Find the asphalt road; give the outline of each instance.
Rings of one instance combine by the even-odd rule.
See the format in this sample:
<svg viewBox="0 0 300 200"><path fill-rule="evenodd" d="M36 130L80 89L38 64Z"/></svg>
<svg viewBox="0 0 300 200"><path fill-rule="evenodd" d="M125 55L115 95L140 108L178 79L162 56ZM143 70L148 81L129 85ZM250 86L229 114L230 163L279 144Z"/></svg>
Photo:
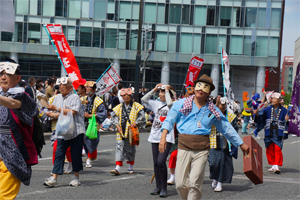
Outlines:
<svg viewBox="0 0 300 200"><path fill-rule="evenodd" d="M150 193L155 187L155 183L149 184L153 173L151 146L147 140L149 133L142 131L140 145L137 149L135 169L135 174L129 175L124 173L119 176L110 175L109 171L115 167L115 134L111 133L101 135L100 142L98 148L98 160L94 162L92 168L84 168L80 175L81 186L75 188L68 185L72 178L73 174L63 175L58 177L59 186L54 188L50 188L43 186L44 179L50 176L52 168L52 146L48 139L42 153L43 158L39 159L39 164L33 167L33 172L30 187L22 185L18 194L17 199L159 199L159 196L151 196ZM263 148L263 157L264 183L259 185L254 185L243 173L243 168L242 153L239 149L239 158L234 161L234 174L232 184L223 184L223 192L214 192L211 186L211 181L208 176L209 174L209 168L207 164L202 192L202 199L300 199L300 138L294 137L290 137L285 141L283 149L284 158L281 170L283 172L279 175L266 171L270 167L267 162L263 140L258 141ZM175 186L168 186L169 199L181 199L176 191ZM122 167L122 172L127 172L127 163Z"/></svg>

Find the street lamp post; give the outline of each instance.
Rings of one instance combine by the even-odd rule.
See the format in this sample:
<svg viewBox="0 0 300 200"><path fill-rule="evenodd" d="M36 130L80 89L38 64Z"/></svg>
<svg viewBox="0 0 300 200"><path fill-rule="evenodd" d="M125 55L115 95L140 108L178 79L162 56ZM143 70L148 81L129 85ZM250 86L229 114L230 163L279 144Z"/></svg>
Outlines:
<svg viewBox="0 0 300 200"><path fill-rule="evenodd" d="M134 83L135 89L134 98L136 102L139 102L139 94L140 76L140 71L141 53L141 34L142 30L143 14L143 8L144 0L140 0L139 20L138 34L137 51L136 60L135 77L135 85Z"/></svg>

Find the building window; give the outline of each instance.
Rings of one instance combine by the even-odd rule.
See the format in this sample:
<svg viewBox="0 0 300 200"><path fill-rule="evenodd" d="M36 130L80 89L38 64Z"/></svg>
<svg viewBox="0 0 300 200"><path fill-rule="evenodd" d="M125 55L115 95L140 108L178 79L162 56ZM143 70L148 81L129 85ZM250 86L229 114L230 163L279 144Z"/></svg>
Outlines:
<svg viewBox="0 0 300 200"><path fill-rule="evenodd" d="M40 43L40 36L41 38L40 29L41 25L40 24L28 23L28 43Z"/></svg>
<svg viewBox="0 0 300 200"><path fill-rule="evenodd" d="M270 37L269 46L268 52L268 56L272 56L277 57L278 55L279 39L278 37Z"/></svg>
<svg viewBox="0 0 300 200"><path fill-rule="evenodd" d="M243 36L237 36L233 35L231 36L230 45L230 54L233 55L242 55L243 40Z"/></svg>
<svg viewBox="0 0 300 200"><path fill-rule="evenodd" d="M131 19L131 3L129 2L120 2L119 15L119 20L122 21L130 21Z"/></svg>
<svg viewBox="0 0 300 200"><path fill-rule="evenodd" d="M89 4L89 0L81 0L81 18L89 18L89 9L90 5Z"/></svg>
<svg viewBox="0 0 300 200"><path fill-rule="evenodd" d="M155 47L155 51L167 51L167 33L165 32L156 32L157 36L156 37ZM176 39L175 41L171 41L175 43L176 43Z"/></svg>
<svg viewBox="0 0 300 200"><path fill-rule="evenodd" d="M93 28L93 47L100 47L100 28Z"/></svg>
<svg viewBox="0 0 300 200"><path fill-rule="evenodd" d="M156 4L154 3L145 3L144 16L144 22L147 23L155 23L156 21Z"/></svg>
<svg viewBox="0 0 300 200"><path fill-rule="evenodd" d="M238 7L234 8L236 7L233 8L232 21L232 27L240 27L240 8Z"/></svg>
<svg viewBox="0 0 300 200"><path fill-rule="evenodd" d="M230 7L221 7L220 10L220 20L219 25L222 26L230 26L231 24L231 12L232 8Z"/></svg>
<svg viewBox="0 0 300 200"><path fill-rule="evenodd" d="M206 26L204 25L206 25L206 21L207 11L206 6L195 6L194 17L194 25Z"/></svg>
<svg viewBox="0 0 300 200"><path fill-rule="evenodd" d="M29 3L30 12L28 13L31 15L37 15L38 5L38 0L31 0Z"/></svg>
<svg viewBox="0 0 300 200"><path fill-rule="evenodd" d="M107 19L110 20L114 20L115 8L115 4L114 0L108 0L107 5Z"/></svg>
<svg viewBox="0 0 300 200"><path fill-rule="evenodd" d="M81 27L80 30L80 46L89 47L91 47L92 32L92 28L90 27Z"/></svg>
<svg viewBox="0 0 300 200"><path fill-rule="evenodd" d="M121 49L126 49L126 30L119 30L118 37L118 48Z"/></svg>
<svg viewBox="0 0 300 200"><path fill-rule="evenodd" d="M193 40L192 35L191 33L181 33L180 42L180 52L183 53L192 53L192 44Z"/></svg>
<svg viewBox="0 0 300 200"><path fill-rule="evenodd" d="M216 54L217 52L217 35L211 34L207 34L206 36L205 49L205 53L210 54Z"/></svg>
<svg viewBox="0 0 300 200"><path fill-rule="evenodd" d="M15 25L15 30L14 41L17 42L22 42L23 28L23 23L21 22L16 22Z"/></svg>
<svg viewBox="0 0 300 200"><path fill-rule="evenodd" d="M245 26L246 27L250 27L255 28L256 26L256 20L257 12L257 8L246 8Z"/></svg>
<svg viewBox="0 0 300 200"><path fill-rule="evenodd" d="M256 43L256 56L265 57L267 57L268 53L267 55L268 45L268 37L263 37L259 36L258 38L257 36Z"/></svg>
<svg viewBox="0 0 300 200"><path fill-rule="evenodd" d="M189 13L190 15L190 5L182 5L182 24L189 24L190 18Z"/></svg>
<svg viewBox="0 0 300 200"><path fill-rule="evenodd" d="M243 55L250 56L251 56L251 51L252 47L251 40L251 36L245 36L244 38L243 51Z"/></svg>
<svg viewBox="0 0 300 200"><path fill-rule="evenodd" d="M137 45L138 35L137 37L138 31L134 30L131 30L130 41L130 50L137 50Z"/></svg>
<svg viewBox="0 0 300 200"><path fill-rule="evenodd" d="M163 4L158 4L157 9L157 23L163 24L165 21L165 5Z"/></svg>
<svg viewBox="0 0 300 200"><path fill-rule="evenodd" d="M73 18L80 18L80 13L81 9L80 7L81 1L79 0L68 0L68 17Z"/></svg>
<svg viewBox="0 0 300 200"><path fill-rule="evenodd" d="M278 29L281 27L281 9L273 8L271 14L271 28Z"/></svg>
<svg viewBox="0 0 300 200"><path fill-rule="evenodd" d="M67 31L67 40L70 46L75 46L75 38L76 36L75 31L75 27L71 26L68 26Z"/></svg>
<svg viewBox="0 0 300 200"><path fill-rule="evenodd" d="M105 48L116 48L116 44L117 40L116 41L117 30L115 29L106 29L105 36Z"/></svg>
<svg viewBox="0 0 300 200"><path fill-rule="evenodd" d="M194 34L193 47L193 53L198 54L200 54L201 44L201 34Z"/></svg>
<svg viewBox="0 0 300 200"><path fill-rule="evenodd" d="M257 27L261 28L265 28L266 20L266 8L259 8L258 13L258 18Z"/></svg>
<svg viewBox="0 0 300 200"><path fill-rule="evenodd" d="M168 38L168 52L175 52L176 50L176 33L169 33Z"/></svg>
<svg viewBox="0 0 300 200"><path fill-rule="evenodd" d="M42 5L43 6L42 10L42 14L45 16L54 16L55 14L55 0L43 0Z"/></svg>
<svg viewBox="0 0 300 200"><path fill-rule="evenodd" d="M106 1L100 0L94 0L94 19L103 20L106 18ZM127 11L130 12L130 11L131 10Z"/></svg>
<svg viewBox="0 0 300 200"><path fill-rule="evenodd" d="M209 6L207 10L207 20L206 24L209 25L214 25L215 19L215 7L213 6Z"/></svg>
<svg viewBox="0 0 300 200"><path fill-rule="evenodd" d="M170 12L169 23L172 24L180 24L181 14L181 5L175 4L171 4L170 7Z"/></svg>
<svg viewBox="0 0 300 200"><path fill-rule="evenodd" d="M64 0L55 0L55 16L64 16Z"/></svg>
<svg viewBox="0 0 300 200"><path fill-rule="evenodd" d="M133 2L132 5L132 21L138 21L139 19L139 4L141 4L137 2Z"/></svg>
<svg viewBox="0 0 300 200"><path fill-rule="evenodd" d="M16 6L15 4L16 10L16 14L22 14L27 15L28 13L28 4L29 0L16 0L15 2Z"/></svg>

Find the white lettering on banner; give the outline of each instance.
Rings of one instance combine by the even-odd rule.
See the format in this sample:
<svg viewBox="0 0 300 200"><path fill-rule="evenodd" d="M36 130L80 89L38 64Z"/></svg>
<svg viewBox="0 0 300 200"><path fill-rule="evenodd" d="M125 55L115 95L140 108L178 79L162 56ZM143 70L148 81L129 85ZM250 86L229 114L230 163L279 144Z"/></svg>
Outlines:
<svg viewBox="0 0 300 200"><path fill-rule="evenodd" d="M192 82L193 82L194 78L193 76L193 72L190 72L189 75L189 81Z"/></svg>
<svg viewBox="0 0 300 200"><path fill-rule="evenodd" d="M63 57L63 63L65 68L69 68L70 67L69 60L67 60L68 58L67 57Z"/></svg>
<svg viewBox="0 0 300 200"><path fill-rule="evenodd" d="M116 73L115 74L114 70L110 70L109 72L109 76L110 75L112 79L115 83L119 81L120 79Z"/></svg>
<svg viewBox="0 0 300 200"><path fill-rule="evenodd" d="M65 52L64 51L64 50L63 46L62 41L57 41L58 47L59 47L59 51Z"/></svg>
<svg viewBox="0 0 300 200"><path fill-rule="evenodd" d="M70 52L69 49L68 49L66 44L64 38L62 38L62 42L65 49L65 52L68 53Z"/></svg>
<svg viewBox="0 0 300 200"><path fill-rule="evenodd" d="M50 32L53 33L62 33L62 27L60 26L48 26Z"/></svg>
<svg viewBox="0 0 300 200"><path fill-rule="evenodd" d="M199 69L201 69L202 64L204 63L196 59L194 59L190 62L191 66L192 64L194 68L195 67Z"/></svg>
<svg viewBox="0 0 300 200"><path fill-rule="evenodd" d="M79 80L76 73L75 72L74 70L72 73L68 74L72 81L73 82L77 80Z"/></svg>

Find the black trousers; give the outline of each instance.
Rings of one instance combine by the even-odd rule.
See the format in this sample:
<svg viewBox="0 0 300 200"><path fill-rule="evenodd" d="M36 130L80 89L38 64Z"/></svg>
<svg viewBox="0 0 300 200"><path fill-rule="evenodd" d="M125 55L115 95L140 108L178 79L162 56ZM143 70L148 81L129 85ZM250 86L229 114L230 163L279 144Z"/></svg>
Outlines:
<svg viewBox="0 0 300 200"><path fill-rule="evenodd" d="M151 143L152 145L152 151L153 157L154 169L156 184L157 188L159 188L164 187L166 190L167 184L167 170L166 159L169 153L172 143L167 143L166 148L166 149L163 154L159 152L159 143Z"/></svg>

